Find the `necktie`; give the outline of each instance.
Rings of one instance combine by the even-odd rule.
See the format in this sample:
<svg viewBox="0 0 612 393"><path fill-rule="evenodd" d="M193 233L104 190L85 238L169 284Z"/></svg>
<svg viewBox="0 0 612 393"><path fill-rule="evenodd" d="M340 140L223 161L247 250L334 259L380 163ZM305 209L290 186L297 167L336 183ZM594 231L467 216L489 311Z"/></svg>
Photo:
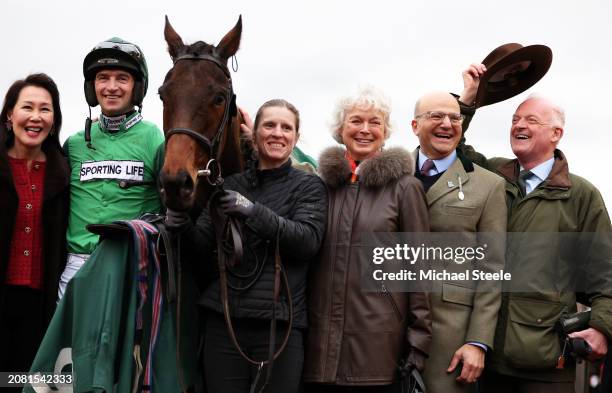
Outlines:
<svg viewBox="0 0 612 393"><path fill-rule="evenodd" d="M518 177L517 182L519 186L521 191L521 194L524 198L527 194L526 189L526 180L531 177L533 173L531 171L527 170L521 170Z"/></svg>
<svg viewBox="0 0 612 393"><path fill-rule="evenodd" d="M430 176L429 173L430 170L434 168L435 168L434 162L431 159L427 159L423 164L423 165L420 172L422 176Z"/></svg>

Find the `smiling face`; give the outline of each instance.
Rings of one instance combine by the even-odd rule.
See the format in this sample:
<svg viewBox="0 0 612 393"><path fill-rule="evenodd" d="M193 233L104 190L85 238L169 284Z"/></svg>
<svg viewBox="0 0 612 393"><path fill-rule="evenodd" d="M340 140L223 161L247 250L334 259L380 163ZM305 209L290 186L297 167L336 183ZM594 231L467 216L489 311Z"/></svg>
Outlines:
<svg viewBox="0 0 612 393"><path fill-rule="evenodd" d="M460 110L459 106L455 98L451 94L440 92L426 94L420 99L415 110L415 118L411 123L414 134L419 138L420 148L427 157L431 159L442 159L452 153L456 148L461 138L462 130L462 126L461 121L457 122L453 122L447 114L459 114ZM441 120L433 118L429 118L426 114L429 112L440 112L444 115Z"/></svg>
<svg viewBox="0 0 612 393"><path fill-rule="evenodd" d="M340 136L350 155L354 160L361 161L371 157L381 150L385 137L385 123L384 114L380 111L370 108L356 107L346 112L345 118L340 131Z"/></svg>
<svg viewBox="0 0 612 393"><path fill-rule="evenodd" d="M555 115L554 108L554 104L542 98L532 98L523 102L517 109L513 117L510 138L511 145L513 152L518 159L521 165L526 169L530 169L546 161L554 156L554 151L563 134L563 126Z"/></svg>
<svg viewBox="0 0 612 393"><path fill-rule="evenodd" d="M272 106L264 109L261 115L261 120L258 124L254 134L255 145L259 156L259 169L268 169L277 168L284 164L288 159L297 142L299 135L296 129L296 117L290 110L284 107Z"/></svg>
<svg viewBox="0 0 612 393"><path fill-rule="evenodd" d="M103 113L108 116L118 116L126 113L133 108L132 102L132 97L134 85L134 78L129 72L118 69L107 69L97 72L94 82L96 96Z"/></svg>
<svg viewBox="0 0 612 393"><path fill-rule="evenodd" d="M8 118L12 124L13 132L15 136L14 146L16 150L22 151L27 150L40 150L43 142L48 136L53 125L54 118L53 103L50 93L45 89L34 86L26 86L20 92L16 103L12 110L8 113Z"/></svg>

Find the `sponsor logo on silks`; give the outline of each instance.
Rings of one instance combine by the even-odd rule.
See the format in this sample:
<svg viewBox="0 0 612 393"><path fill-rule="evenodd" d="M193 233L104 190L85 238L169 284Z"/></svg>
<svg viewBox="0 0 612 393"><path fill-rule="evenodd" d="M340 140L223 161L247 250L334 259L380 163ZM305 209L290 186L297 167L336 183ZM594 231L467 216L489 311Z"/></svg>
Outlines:
<svg viewBox="0 0 612 393"><path fill-rule="evenodd" d="M115 117L109 117L102 115L101 114L100 121L100 122L104 129L109 130L119 130L122 124L125 120L127 115L123 115Z"/></svg>
<svg viewBox="0 0 612 393"><path fill-rule="evenodd" d="M125 127L126 130L129 129L135 125L143 119L142 115L139 113L137 113L137 114L126 122L124 127Z"/></svg>
<svg viewBox="0 0 612 393"><path fill-rule="evenodd" d="M100 58L102 59L98 59L97 63L102 64L118 64L119 62L119 60L114 58Z"/></svg>
<svg viewBox="0 0 612 393"><path fill-rule="evenodd" d="M120 130L123 124L125 130L129 129L135 125L143 119L142 115L140 113L136 113L133 117L126 121L126 115L122 115L113 117L106 116L102 114L100 117L100 125L102 129L113 131Z"/></svg>
<svg viewBox="0 0 612 393"><path fill-rule="evenodd" d="M144 161L108 161L86 161L81 164L80 175L80 181L85 182L102 179L128 180L139 181L144 181Z"/></svg>

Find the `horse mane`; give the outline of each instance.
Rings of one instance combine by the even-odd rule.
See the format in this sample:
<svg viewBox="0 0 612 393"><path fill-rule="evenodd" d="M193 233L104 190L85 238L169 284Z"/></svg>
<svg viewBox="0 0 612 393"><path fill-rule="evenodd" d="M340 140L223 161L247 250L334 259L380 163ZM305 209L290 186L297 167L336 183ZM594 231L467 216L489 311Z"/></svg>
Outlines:
<svg viewBox="0 0 612 393"><path fill-rule="evenodd" d="M206 54L210 54L214 53L215 46L209 44L203 41L197 41L191 44L186 45L179 51L179 55L190 54L199 55Z"/></svg>

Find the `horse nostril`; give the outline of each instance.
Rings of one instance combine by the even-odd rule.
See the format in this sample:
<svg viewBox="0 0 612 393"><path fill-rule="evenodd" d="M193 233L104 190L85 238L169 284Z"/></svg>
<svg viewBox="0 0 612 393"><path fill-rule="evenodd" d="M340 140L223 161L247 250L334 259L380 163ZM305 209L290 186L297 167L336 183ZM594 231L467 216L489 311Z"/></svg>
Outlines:
<svg viewBox="0 0 612 393"><path fill-rule="evenodd" d="M173 199L172 197L187 200L193 197L195 186L194 182L187 171L181 170L175 175L170 175L167 173L162 173L160 176L160 193L164 199L168 198Z"/></svg>
<svg viewBox="0 0 612 393"><path fill-rule="evenodd" d="M194 191L194 183L191 177L185 172L181 172L179 176L180 179L181 177L180 184L180 189L179 191L182 198L190 198Z"/></svg>

